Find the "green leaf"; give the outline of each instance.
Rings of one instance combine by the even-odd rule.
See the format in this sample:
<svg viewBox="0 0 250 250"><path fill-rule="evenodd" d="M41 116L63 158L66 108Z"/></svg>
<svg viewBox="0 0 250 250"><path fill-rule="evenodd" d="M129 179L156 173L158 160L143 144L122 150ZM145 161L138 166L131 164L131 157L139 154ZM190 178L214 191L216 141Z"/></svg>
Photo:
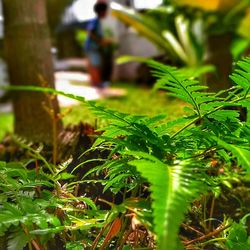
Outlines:
<svg viewBox="0 0 250 250"><path fill-rule="evenodd" d="M73 175L69 173L63 173L58 176L60 180L67 180L75 178L75 175Z"/></svg>
<svg viewBox="0 0 250 250"><path fill-rule="evenodd" d="M86 102L84 98L81 96L70 94L66 93L62 91L58 91L52 88L39 87L35 86L0 86L0 89L12 91L28 91L39 92L51 94L56 95L61 95L78 101L84 103Z"/></svg>
<svg viewBox="0 0 250 250"><path fill-rule="evenodd" d="M237 85L243 88L244 92L244 94L247 94L249 92L250 84L250 57L248 57L243 59L237 63L237 67L233 74L230 77Z"/></svg>
<svg viewBox="0 0 250 250"><path fill-rule="evenodd" d="M240 117L239 111L229 110L219 110L207 116L210 118L212 118L220 122L227 122L229 120L233 122L238 122L239 115Z"/></svg>
<svg viewBox="0 0 250 250"><path fill-rule="evenodd" d="M43 235L58 233L64 230L65 230L65 226L61 226L57 227L42 229L38 229L30 231L30 234L39 235Z"/></svg>
<svg viewBox="0 0 250 250"><path fill-rule="evenodd" d="M144 154L145 158L131 161L130 164L136 167L143 177L147 179L151 185L150 187L153 203L152 203L154 219L154 230L156 234L160 250L174 250L178 249L179 241L177 237L180 225L184 217L184 215L187 210L189 203L203 191L204 184L201 183L201 177L199 173L200 166L196 166L189 162L180 162L173 166L169 166L151 156ZM192 175L194 171L196 171L196 176Z"/></svg>
<svg viewBox="0 0 250 250"><path fill-rule="evenodd" d="M10 236L8 238L7 250L23 250L25 246L26 246L30 239L24 232L24 231L21 230L10 234Z"/></svg>
<svg viewBox="0 0 250 250"><path fill-rule="evenodd" d="M216 142L217 140L218 145L222 146L224 148L232 153L235 158L237 158L238 163L245 169L248 175L250 174L250 150L245 149L232 144L230 144L218 138L215 138Z"/></svg>
<svg viewBox="0 0 250 250"><path fill-rule="evenodd" d="M7 167L6 166L6 162L2 161L0 161L0 169Z"/></svg>
<svg viewBox="0 0 250 250"><path fill-rule="evenodd" d="M234 224L230 227L229 234L226 240L226 246L227 246L229 250L250 250L250 243L249 238L250 238L247 233L246 227L243 224L239 223L232 223Z"/></svg>
<svg viewBox="0 0 250 250"><path fill-rule="evenodd" d="M165 52L169 55L175 58L177 56L169 43L161 34L162 34L162 30L155 19L149 16L146 16L142 14L138 13L133 10L116 3L114 5L114 2L111 6L112 10L112 15L127 25L128 25L134 28L137 32L145 37L159 48Z"/></svg>

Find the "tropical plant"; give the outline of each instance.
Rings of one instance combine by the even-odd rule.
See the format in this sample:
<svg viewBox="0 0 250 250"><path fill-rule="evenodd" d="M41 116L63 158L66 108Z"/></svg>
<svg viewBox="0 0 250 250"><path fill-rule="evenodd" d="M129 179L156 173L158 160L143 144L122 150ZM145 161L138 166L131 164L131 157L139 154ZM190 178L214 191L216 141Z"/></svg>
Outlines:
<svg viewBox="0 0 250 250"><path fill-rule="evenodd" d="M162 116L158 116L150 119L146 117L133 116L106 109L90 103L90 107L96 115L108 119L112 122L105 130L103 134L96 142L94 146L103 149L109 149L111 153L110 160L103 165L90 171L105 171L107 180L105 190L109 188L115 192L122 190L134 190L133 195L140 196L140 187L146 181L150 183L154 224L154 232L156 233L159 249L180 249L181 245L177 237L179 228L191 201L222 185L225 181L230 182L236 179L233 173L236 167L239 172L237 179L249 176L250 166L250 152L248 136L250 124L239 119L240 107L249 107L250 73L250 57L238 63L238 68L230 78L235 82L235 86L230 89L216 94L205 92L206 88L193 79L186 78L178 69L152 61L147 62L153 69L153 74L160 79L156 82L156 88L165 89L173 96L181 99L189 104L187 108L189 115L184 118L164 124L160 123ZM224 174L218 174L212 177L207 174L212 170L214 160L221 162L224 167ZM237 159L238 165L234 164ZM237 165L243 167L238 169Z"/></svg>
<svg viewBox="0 0 250 250"><path fill-rule="evenodd" d="M226 236L226 240L225 244L228 249L231 250L235 250L246 249L246 250L250 249L250 237L248 233L246 223L249 216L249 214L248 214L242 218L239 223L234 222L228 231L228 232Z"/></svg>
<svg viewBox="0 0 250 250"><path fill-rule="evenodd" d="M231 83L227 79L227 75L231 73L233 61L233 59L237 60L246 52L249 47L248 27L249 21L248 12L249 4L248 0L239 1L215 0L206 2L197 0L186 1L186 0L165 1L161 7L140 13L117 4L112 4L112 14L119 20L125 24L135 29L138 33L146 38L167 55L175 65L192 68L200 68L206 64L210 64L216 67L213 71L217 71L218 75L210 75L203 79L212 91L217 91L231 87ZM225 62L221 61L225 58ZM212 71L212 67L208 71ZM221 79L217 76L221 76Z"/></svg>
<svg viewBox="0 0 250 250"><path fill-rule="evenodd" d="M34 149L28 146L19 140L19 145L29 150L29 154L33 156L35 160L30 160L24 163L10 163L0 162L0 177L1 181L0 190L0 236L5 237L6 247L1 245L1 249L16 250L21 250L27 245L32 249L41 250L50 247L63 245L70 241L70 237L73 237L75 231L89 228L90 225L100 226L104 220L105 213L98 213L98 216L93 217L97 209L93 201L85 197L75 196L73 191L74 185L69 189L61 184L66 181L73 178L73 176L65 172L68 162L59 166L55 167L47 162L40 154L41 147ZM88 236L81 234L82 239ZM36 167L30 170L32 165ZM83 247L83 243L79 244Z"/></svg>
<svg viewBox="0 0 250 250"><path fill-rule="evenodd" d="M209 244L221 242L229 248L235 247L238 243L235 234L239 233L241 244L249 246L248 238L242 228L238 230L235 223L222 222L212 233L213 223L207 222L206 218L199 222L204 231L204 236L190 241L178 237L180 227L185 218L185 214L192 210L191 202L201 203L207 195L218 196L225 186L230 188L237 183L249 180L250 166L250 120L240 116L241 108L250 108L250 57L238 62L235 72L230 76L235 85L230 89L215 93L206 92L206 87L202 85L196 80L176 68L164 65L151 60L147 62L153 69L153 74L158 78L156 89L166 90L169 94L186 102L186 108L187 116L170 122L162 122L164 115L154 117L136 116L107 109L92 102L85 103L98 116L109 120L111 124L106 127L101 135L94 144L92 150L104 151L109 154L107 159L94 159L87 160L83 157L88 154L89 150L82 155L82 163L73 170L72 175L78 169L89 161L96 161L96 167L92 169L80 180L68 184L69 190L76 184L95 182L100 182L104 187L104 192L108 190L116 194L121 194L118 205L104 199L100 200L112 207L108 212L98 210L90 219L87 210L73 215L66 213L68 206L64 203L60 207L71 220L63 220L64 230L72 227L76 230L100 227L102 228L91 241L92 249L110 247L116 247L120 249L125 245L130 245L129 234L141 224L155 235L158 249L179 250L190 246L194 249L198 243L212 238ZM48 89L30 87L20 88L11 89L50 92L64 95L85 102L83 98ZM47 169L54 175L57 168L48 165ZM217 235L224 232L226 237L216 238ZM93 178L94 173L100 178ZM9 206L1 209L10 210ZM207 215L212 217L212 211ZM98 164L103 160L104 164Z"/></svg>
<svg viewBox="0 0 250 250"><path fill-rule="evenodd" d="M163 6L157 9L149 11L145 13L139 13L116 3L111 4L112 10L112 15L114 16L127 25L131 26L141 35L145 37L155 45L175 62L179 64L191 67L199 67L202 63L204 54L203 51L204 39L203 35L199 30L202 26L202 20L198 18L195 20L188 20L185 16L180 13L176 13L173 6Z"/></svg>

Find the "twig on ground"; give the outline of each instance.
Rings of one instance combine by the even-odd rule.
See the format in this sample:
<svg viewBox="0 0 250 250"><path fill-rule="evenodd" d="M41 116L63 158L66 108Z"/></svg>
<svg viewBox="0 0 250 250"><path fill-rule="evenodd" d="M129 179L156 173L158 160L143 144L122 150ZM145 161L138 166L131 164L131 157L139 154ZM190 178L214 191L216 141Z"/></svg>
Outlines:
<svg viewBox="0 0 250 250"><path fill-rule="evenodd" d="M195 239L185 242L182 243L186 246L196 243L200 241L202 241L217 235L231 226L232 225L228 225L226 226L220 226L213 231L205 235Z"/></svg>
<svg viewBox="0 0 250 250"><path fill-rule="evenodd" d="M189 225L183 223L182 225L185 229L185 227L190 230L196 232L198 235L203 236L204 236L204 233L203 233L199 231L193 227Z"/></svg>

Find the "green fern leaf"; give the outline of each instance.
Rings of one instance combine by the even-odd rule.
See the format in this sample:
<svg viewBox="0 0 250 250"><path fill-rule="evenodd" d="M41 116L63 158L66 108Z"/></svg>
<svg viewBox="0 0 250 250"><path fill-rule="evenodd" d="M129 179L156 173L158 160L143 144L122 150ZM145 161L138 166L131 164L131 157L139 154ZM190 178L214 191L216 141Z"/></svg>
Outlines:
<svg viewBox="0 0 250 250"><path fill-rule="evenodd" d="M146 61L147 64L153 68L153 73L158 79L154 88L160 89L164 89L170 92L169 95L176 97L192 105L194 113L200 118L207 117L219 121L226 121L239 122L239 116L238 111L225 110L226 107L241 106L249 107L249 102L244 100L249 98L248 94L250 91L250 57L246 58L238 63L238 67L232 75L231 78L236 84L236 86L229 90L217 94L204 91L208 88L199 84L199 82L189 77L184 75L182 71L170 66L165 65L151 60ZM227 94L226 98L220 97Z"/></svg>
<svg viewBox="0 0 250 250"><path fill-rule="evenodd" d="M22 231L16 231L18 232L11 233L11 234L8 238L7 250L23 250L26 245L31 239L31 237L29 237Z"/></svg>
<svg viewBox="0 0 250 250"><path fill-rule="evenodd" d="M250 88L250 57L246 57L248 58L243 59L237 63L237 65L238 67L230 77L237 85L243 89L245 95L246 94L249 92Z"/></svg>
<svg viewBox="0 0 250 250"><path fill-rule="evenodd" d="M226 149L226 150L230 151L237 160L239 164L240 165L245 169L248 175L250 175L250 150L248 150L232 144L230 144L218 138L215 138L215 139L219 145Z"/></svg>
<svg viewBox="0 0 250 250"><path fill-rule="evenodd" d="M173 166L168 166L154 157L144 154L144 158L142 159L130 161L130 164L136 167L143 177L147 179L151 185L151 194L153 202L152 204L153 210L155 228L155 232L158 238L159 249L162 250L168 249L169 250L176 250L178 245L178 239L177 237L180 225L184 217L184 215L187 210L189 203L203 191L201 187L204 187L204 183L201 183L202 178L199 172L202 168L193 165L189 162L181 162ZM193 175L194 171L197 172L195 176Z"/></svg>
<svg viewBox="0 0 250 250"><path fill-rule="evenodd" d="M105 131L102 136L98 139L94 145L94 148L102 143L109 141L115 144L119 145L123 147L127 147L131 151L137 151L141 150L145 152L152 152L153 155L160 157L160 158L164 156L164 141L158 136L154 130L155 124L163 117L162 115L151 118L149 118L142 116L135 116L107 109L104 107L95 105L94 103L90 103L90 107L93 112L100 117L107 119L113 123L105 128ZM124 138L123 140L119 140L116 138Z"/></svg>
<svg viewBox="0 0 250 250"><path fill-rule="evenodd" d="M155 86L156 89L164 89L170 91L170 95L178 98L192 105L196 113L200 116L202 115L201 105L205 103L220 100L220 98L216 97L210 93L203 92L207 89L207 86L199 85L199 81L184 76L182 72L176 68L159 63L149 59L146 63L153 68L153 73L158 79Z"/></svg>
<svg viewBox="0 0 250 250"><path fill-rule="evenodd" d="M210 118L216 119L217 121L221 122L225 122L229 120L233 122L238 122L239 115L240 117L239 111L229 110L219 110L207 116Z"/></svg>

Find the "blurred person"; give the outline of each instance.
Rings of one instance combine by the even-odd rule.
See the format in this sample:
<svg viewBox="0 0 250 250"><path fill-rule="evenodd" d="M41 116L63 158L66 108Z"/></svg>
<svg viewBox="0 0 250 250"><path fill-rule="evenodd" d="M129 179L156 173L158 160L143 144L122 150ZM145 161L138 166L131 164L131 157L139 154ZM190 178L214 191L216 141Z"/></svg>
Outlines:
<svg viewBox="0 0 250 250"><path fill-rule="evenodd" d="M107 16L108 8L108 4L104 2L97 2L94 6L94 11L97 17L89 21L86 28L88 35L85 44L85 49L86 55L88 59L88 68L91 80L91 84L95 87L100 88L106 87L107 83L103 81L102 76L102 67L103 61L102 54L102 50L106 47L112 44L112 40L104 37L103 31L101 23L101 19L103 19Z"/></svg>

